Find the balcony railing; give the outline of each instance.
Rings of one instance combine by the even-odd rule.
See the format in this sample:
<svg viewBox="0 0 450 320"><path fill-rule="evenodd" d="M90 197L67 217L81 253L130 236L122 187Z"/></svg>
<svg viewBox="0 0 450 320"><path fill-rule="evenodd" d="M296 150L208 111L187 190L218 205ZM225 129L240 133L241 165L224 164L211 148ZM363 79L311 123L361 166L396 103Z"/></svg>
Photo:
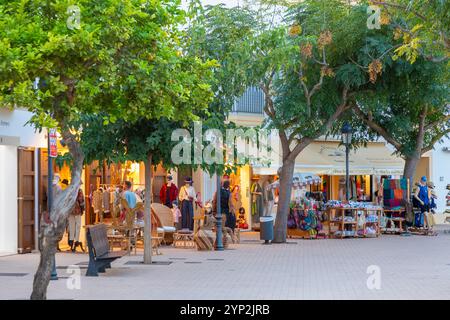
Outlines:
<svg viewBox="0 0 450 320"><path fill-rule="evenodd" d="M263 114L264 112L263 107L264 109L264 95L263 91L259 89L254 87L249 87L245 92L239 99L237 99L233 106L232 112L241 113Z"/></svg>

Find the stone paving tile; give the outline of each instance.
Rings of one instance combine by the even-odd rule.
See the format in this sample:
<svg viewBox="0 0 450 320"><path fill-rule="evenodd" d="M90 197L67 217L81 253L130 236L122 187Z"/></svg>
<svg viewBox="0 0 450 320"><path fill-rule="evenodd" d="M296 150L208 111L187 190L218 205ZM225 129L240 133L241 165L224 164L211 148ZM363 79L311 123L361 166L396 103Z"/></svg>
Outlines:
<svg viewBox="0 0 450 320"><path fill-rule="evenodd" d="M48 292L48 299L215 299L222 300L235 299L239 300L248 299L262 300L269 299L450 299L450 233L441 232L437 237L414 236L406 237L385 235L377 239L358 239L288 240L297 244L278 244L266 245L253 241L248 241L221 252L201 252L189 249L162 248L163 255L154 257L154 261L171 261L171 265L129 265L127 261L141 261L143 256L127 256L115 261L108 271L97 278L84 276L86 268L81 269L81 290L71 290L67 288L67 279L51 281ZM39 262L39 255L34 254L0 257L0 273L28 273L22 277L0 277L0 299L27 299L31 291L34 272ZM88 262L87 254L58 253L56 260L58 266L67 266ZM381 290L368 290L366 283L368 278L367 267L371 265L379 266L381 271ZM243 232L242 239L256 240L255 234ZM58 274L63 277L69 276L64 269L58 269Z"/></svg>

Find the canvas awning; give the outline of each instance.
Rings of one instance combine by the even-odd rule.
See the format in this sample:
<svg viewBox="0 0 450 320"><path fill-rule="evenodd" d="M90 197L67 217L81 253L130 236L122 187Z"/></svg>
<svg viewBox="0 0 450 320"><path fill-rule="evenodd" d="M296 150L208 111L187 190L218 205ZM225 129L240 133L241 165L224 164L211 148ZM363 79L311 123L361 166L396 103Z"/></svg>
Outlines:
<svg viewBox="0 0 450 320"><path fill-rule="evenodd" d="M322 181L321 177L318 176L311 173L294 173L292 180L293 187L294 186L295 186L299 187L308 185L321 183ZM277 188L279 185L279 180L278 180L269 185L273 188Z"/></svg>
<svg viewBox="0 0 450 320"><path fill-rule="evenodd" d="M367 144L367 147L361 147L355 150L350 150L349 163L350 175L403 175L404 160L396 155L382 142L372 142ZM315 141L305 148L296 159L295 168L294 172L300 173L302 172L315 174L332 175L345 175L345 147L341 145L336 141ZM253 172L257 174L277 174L278 167L273 166L269 167L253 168Z"/></svg>

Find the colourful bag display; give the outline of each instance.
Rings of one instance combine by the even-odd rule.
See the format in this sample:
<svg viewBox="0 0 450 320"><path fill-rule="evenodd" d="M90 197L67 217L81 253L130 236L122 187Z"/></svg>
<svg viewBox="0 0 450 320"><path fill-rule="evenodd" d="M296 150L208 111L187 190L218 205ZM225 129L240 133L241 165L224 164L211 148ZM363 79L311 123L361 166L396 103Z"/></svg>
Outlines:
<svg viewBox="0 0 450 320"><path fill-rule="evenodd" d="M297 226L294 216L293 212L291 211L288 217L287 223L287 227L290 229L294 229L298 227Z"/></svg>

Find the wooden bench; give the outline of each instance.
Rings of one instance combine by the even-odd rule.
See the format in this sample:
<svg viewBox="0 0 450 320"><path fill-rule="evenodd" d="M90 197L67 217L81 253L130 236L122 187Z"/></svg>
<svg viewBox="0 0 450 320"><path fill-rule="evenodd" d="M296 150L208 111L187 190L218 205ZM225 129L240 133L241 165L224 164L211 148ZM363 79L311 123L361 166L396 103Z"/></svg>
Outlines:
<svg viewBox="0 0 450 320"><path fill-rule="evenodd" d="M106 268L111 268L111 262L125 255L127 251L110 251L110 247L107 235L107 228L105 224L99 224L95 225L87 226L87 231L86 235L89 253L89 262L87 271L86 276L98 276L98 272L103 273L106 271Z"/></svg>

